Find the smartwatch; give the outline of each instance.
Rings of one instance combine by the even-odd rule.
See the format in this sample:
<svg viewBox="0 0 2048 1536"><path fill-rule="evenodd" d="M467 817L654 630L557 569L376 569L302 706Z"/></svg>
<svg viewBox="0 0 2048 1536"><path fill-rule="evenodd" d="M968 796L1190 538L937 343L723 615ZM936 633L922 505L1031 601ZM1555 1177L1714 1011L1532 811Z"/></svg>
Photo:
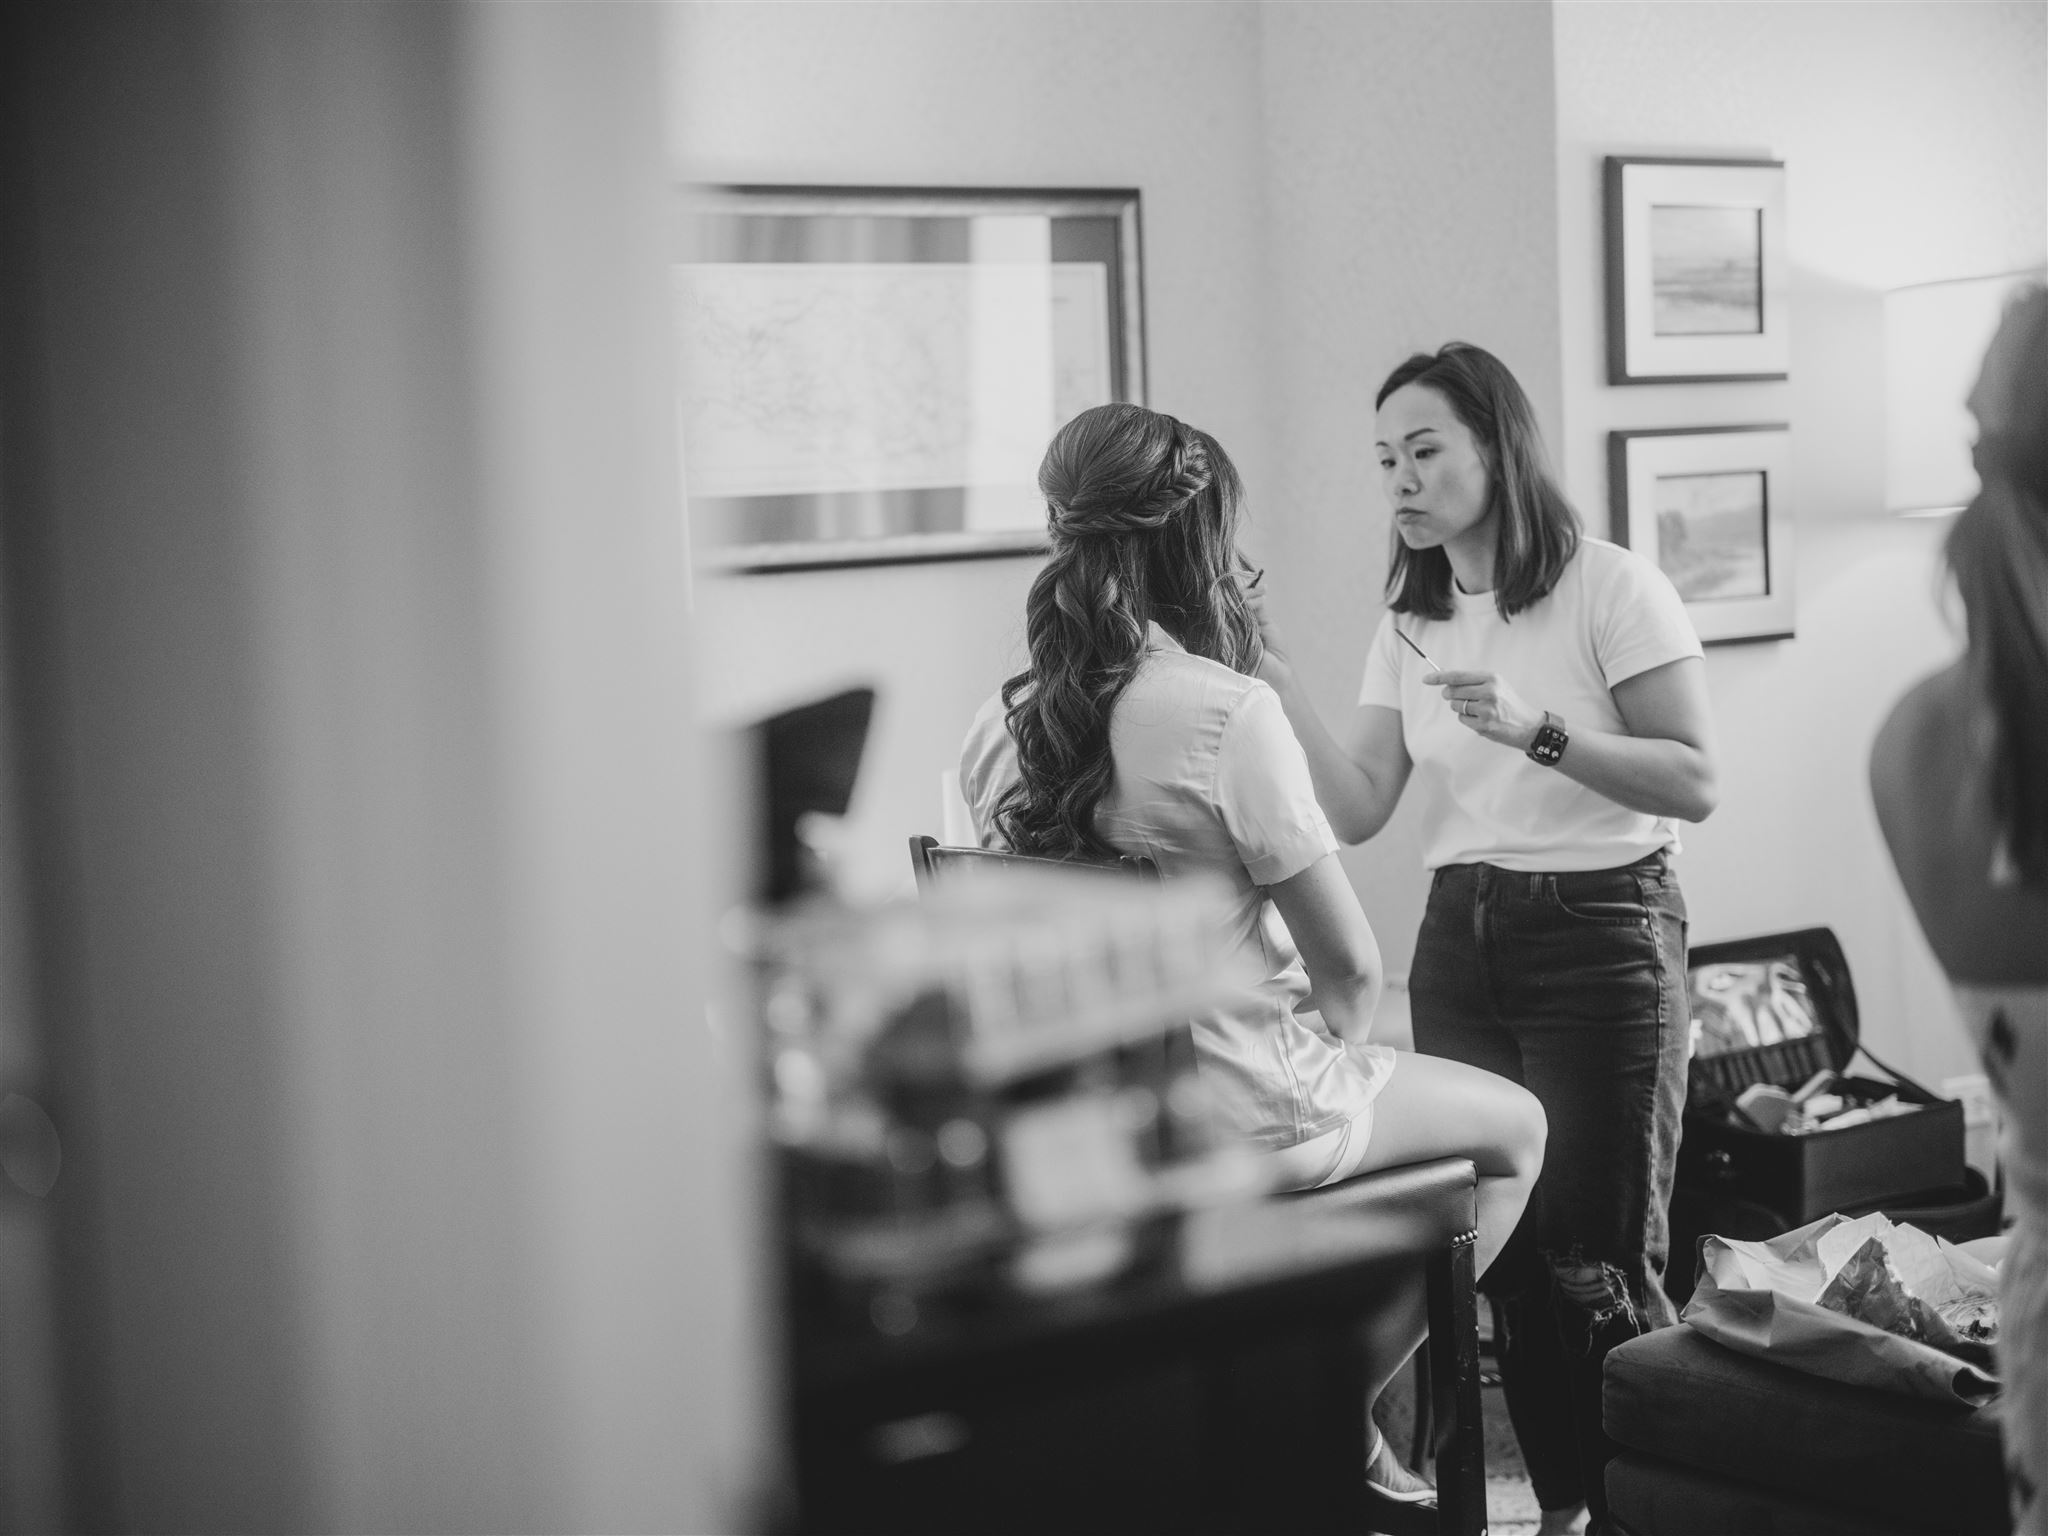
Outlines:
<svg viewBox="0 0 2048 1536"><path fill-rule="evenodd" d="M1531 760L1542 766L1553 767L1559 763L1567 746L1569 738L1564 722L1553 713L1546 711L1526 754Z"/></svg>

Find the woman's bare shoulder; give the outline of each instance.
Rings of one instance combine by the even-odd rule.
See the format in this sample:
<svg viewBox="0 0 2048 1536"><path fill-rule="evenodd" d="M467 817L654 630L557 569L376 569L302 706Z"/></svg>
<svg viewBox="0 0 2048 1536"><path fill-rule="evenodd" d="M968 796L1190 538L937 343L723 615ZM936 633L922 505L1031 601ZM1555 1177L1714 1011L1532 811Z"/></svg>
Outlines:
<svg viewBox="0 0 2048 1536"><path fill-rule="evenodd" d="M1920 681L1902 697L1880 729L1871 754L1870 783L1877 816L1899 877L1932 948L1948 973L1957 979L2005 983L2034 980L2042 966L2033 937L2048 920L2048 897L2041 892L1996 884L1992 874L1999 836L1985 787L1980 710L1960 663Z"/></svg>
<svg viewBox="0 0 2048 1536"><path fill-rule="evenodd" d="M1933 771L1942 757L1957 758L1962 750L1957 737L1966 734L1969 706L1960 663L1921 679L1898 700L1879 729L1872 748L1869 767L1872 794L1888 839L1898 852L1894 820L1928 809L1930 798L1953 785L1952 775Z"/></svg>
<svg viewBox="0 0 2048 1536"><path fill-rule="evenodd" d="M1970 713L1972 707L1965 664L1961 659L1921 678L1902 694L1889 715L1884 731L1900 728L1910 730L1951 722Z"/></svg>

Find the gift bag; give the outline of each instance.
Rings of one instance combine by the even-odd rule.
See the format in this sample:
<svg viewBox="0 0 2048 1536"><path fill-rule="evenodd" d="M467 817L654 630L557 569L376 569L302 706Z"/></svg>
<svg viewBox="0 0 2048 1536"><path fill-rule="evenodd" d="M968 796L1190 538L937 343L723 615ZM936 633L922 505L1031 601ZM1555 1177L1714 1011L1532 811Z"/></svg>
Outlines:
<svg viewBox="0 0 2048 1536"><path fill-rule="evenodd" d="M1838 1381L1976 1408L1997 1394L1986 1340L1995 1326L1996 1271L1945 1242L1876 1215L1852 1220L1832 1215L1767 1241L1745 1242L1710 1236L1701 1239L1702 1278L1681 1319L1716 1342L1748 1355Z"/></svg>

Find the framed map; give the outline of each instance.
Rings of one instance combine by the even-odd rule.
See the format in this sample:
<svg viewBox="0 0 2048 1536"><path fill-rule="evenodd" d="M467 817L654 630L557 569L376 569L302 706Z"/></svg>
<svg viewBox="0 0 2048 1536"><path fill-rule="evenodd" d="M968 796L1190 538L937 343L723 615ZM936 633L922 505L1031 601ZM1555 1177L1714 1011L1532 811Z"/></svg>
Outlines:
<svg viewBox="0 0 2048 1536"><path fill-rule="evenodd" d="M968 190L738 186L682 189L674 279L684 471L694 557L703 568L753 572L1032 553L1045 548L1045 508L1035 486L1037 464L1054 429L1085 408L1114 400L1144 401L1138 193L1131 191Z"/></svg>
<svg viewBox="0 0 2048 1536"><path fill-rule="evenodd" d="M1613 540L1646 556L1672 581L1704 644L1793 637L1793 530L1788 493L1789 430L1783 423L1740 426L1611 432L1609 436L1610 521Z"/></svg>
<svg viewBox="0 0 2048 1536"><path fill-rule="evenodd" d="M1790 265L1787 257L1785 167L1780 161L1613 157L1604 160L1608 378L1610 385L1787 378L1789 362Z"/></svg>

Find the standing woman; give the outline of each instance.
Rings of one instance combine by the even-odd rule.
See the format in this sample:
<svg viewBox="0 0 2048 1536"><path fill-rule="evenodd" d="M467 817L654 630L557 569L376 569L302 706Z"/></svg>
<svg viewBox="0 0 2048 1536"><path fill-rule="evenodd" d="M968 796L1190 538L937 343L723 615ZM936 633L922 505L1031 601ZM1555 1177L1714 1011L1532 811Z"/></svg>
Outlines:
<svg viewBox="0 0 2048 1536"><path fill-rule="evenodd" d="M1614 1452L1601 1427L1600 1372L1609 1348L1675 1319L1661 1282L1688 1050L1684 903L1669 863L1678 821L1704 819L1717 799L1701 645L1670 582L1641 556L1581 533L1577 516L1548 475L1530 401L1506 367L1483 349L1455 342L1396 367L1377 393L1376 450L1396 530L1384 615L1369 651L1359 705L1340 743L1314 711L1269 623L1260 675L1274 687L1307 754L1317 795L1338 837L1357 844L1383 828L1412 774L1424 799L1425 862L1434 874L1409 980L1417 1050L1484 1068L1530 1088L1549 1117L1548 1157L1524 1216L1482 1285L1496 1305L1503 1386L1549 1535L1605 1519L1603 1468Z"/></svg>
<svg viewBox="0 0 2048 1536"><path fill-rule="evenodd" d="M1965 612L1967 645L1961 660L1917 684L1898 704L1874 745L1870 777L1880 824L1916 915L1955 992L1997 1094L2004 1123L2001 1150L2015 1222L2001 1272L1999 1357L2004 1389L2003 1438L2016 1534L2048 1534L2048 291L2035 287L2014 302L1992 344L1970 404L1981 428L1975 451L1983 487L1949 534L1945 553Z"/></svg>

